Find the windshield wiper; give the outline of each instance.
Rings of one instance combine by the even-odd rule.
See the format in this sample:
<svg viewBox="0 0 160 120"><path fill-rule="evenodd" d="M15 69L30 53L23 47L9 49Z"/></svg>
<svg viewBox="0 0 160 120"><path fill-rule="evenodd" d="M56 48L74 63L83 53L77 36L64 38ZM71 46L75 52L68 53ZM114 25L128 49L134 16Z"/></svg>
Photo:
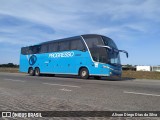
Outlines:
<svg viewBox="0 0 160 120"><path fill-rule="evenodd" d="M113 52L117 52L117 53L121 52L126 53L126 57L128 58L128 52L124 50L120 50L113 48L109 47L111 46L98 45L96 46L99 47L107 48L113 51Z"/></svg>

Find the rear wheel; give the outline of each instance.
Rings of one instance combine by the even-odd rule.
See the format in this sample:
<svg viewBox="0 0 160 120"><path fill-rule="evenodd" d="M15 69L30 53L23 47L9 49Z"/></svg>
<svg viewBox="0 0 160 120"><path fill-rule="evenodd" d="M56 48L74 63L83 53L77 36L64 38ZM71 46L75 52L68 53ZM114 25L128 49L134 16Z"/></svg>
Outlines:
<svg viewBox="0 0 160 120"><path fill-rule="evenodd" d="M34 76L34 72L33 68L29 68L29 74L30 76Z"/></svg>
<svg viewBox="0 0 160 120"><path fill-rule="evenodd" d="M89 73L87 68L82 68L80 71L80 77L83 79L88 79L89 77Z"/></svg>
<svg viewBox="0 0 160 120"><path fill-rule="evenodd" d="M40 76L40 69L39 68L35 68L35 74L36 76Z"/></svg>

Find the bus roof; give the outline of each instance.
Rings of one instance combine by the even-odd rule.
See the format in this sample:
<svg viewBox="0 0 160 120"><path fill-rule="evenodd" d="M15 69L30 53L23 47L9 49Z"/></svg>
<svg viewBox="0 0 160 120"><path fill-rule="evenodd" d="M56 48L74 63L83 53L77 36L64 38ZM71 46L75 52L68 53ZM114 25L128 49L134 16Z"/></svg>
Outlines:
<svg viewBox="0 0 160 120"><path fill-rule="evenodd" d="M40 44L34 44L37 45L48 44L53 42L60 41L72 40L77 38L81 38L79 37L83 36L81 37L85 37L89 36L87 37L92 36L101 36L105 37L107 36L97 34L84 34L82 35L76 36L65 38L52 40L44 42L38 43ZM35 45L31 45L29 46L33 46ZM110 39L111 38L109 38L109 39ZM26 45L26 47L27 47L27 46ZM107 38L108 38L108 37L107 37Z"/></svg>
<svg viewBox="0 0 160 120"><path fill-rule="evenodd" d="M50 43L54 41L56 42L57 41L61 41L70 40L78 38L82 36L82 37L93 36L101 36L105 37L107 36L97 34L85 34L77 36L76 36L65 38L53 40L40 43L41 44L39 45L44 44ZM110 39L111 38L109 38L109 39ZM107 37L107 38L108 38L108 37Z"/></svg>

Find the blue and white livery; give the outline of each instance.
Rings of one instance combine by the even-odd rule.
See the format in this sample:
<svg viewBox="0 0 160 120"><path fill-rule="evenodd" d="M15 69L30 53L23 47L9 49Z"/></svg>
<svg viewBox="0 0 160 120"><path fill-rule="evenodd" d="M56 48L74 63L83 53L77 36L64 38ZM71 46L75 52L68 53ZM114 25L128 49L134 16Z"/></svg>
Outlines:
<svg viewBox="0 0 160 120"><path fill-rule="evenodd" d="M94 76L96 79L100 79L101 76L121 76L122 72L122 69L120 61L120 57L119 53L122 52L126 53L126 54L128 58L128 54L127 52L123 50L119 50L113 40L107 37L100 35L91 34L87 34L87 35L76 36L74 37L56 40L41 43L36 45L24 47L21 48L20 63L20 72L23 72L38 76L41 74L63 74L78 75L82 78L86 79L90 76Z"/></svg>

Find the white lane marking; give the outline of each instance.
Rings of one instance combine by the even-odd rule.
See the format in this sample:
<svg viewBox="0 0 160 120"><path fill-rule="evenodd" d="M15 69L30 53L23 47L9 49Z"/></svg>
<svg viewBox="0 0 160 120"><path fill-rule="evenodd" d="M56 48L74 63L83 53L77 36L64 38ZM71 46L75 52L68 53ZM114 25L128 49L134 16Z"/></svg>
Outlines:
<svg viewBox="0 0 160 120"><path fill-rule="evenodd" d="M15 82L13 81L18 82L25 82L25 81L12 79L3 79L5 80L12 81Z"/></svg>
<svg viewBox="0 0 160 120"><path fill-rule="evenodd" d="M73 90L68 89L64 88L62 89L58 89L62 91L66 91L69 92Z"/></svg>
<svg viewBox="0 0 160 120"><path fill-rule="evenodd" d="M44 84L51 85L60 86L71 87L82 88L79 86L68 85L58 84L54 84L48 83L42 83Z"/></svg>
<svg viewBox="0 0 160 120"><path fill-rule="evenodd" d="M132 92L125 91L122 93L131 94L136 94L140 95L153 96L160 97L160 95L156 94L152 94L144 93Z"/></svg>

